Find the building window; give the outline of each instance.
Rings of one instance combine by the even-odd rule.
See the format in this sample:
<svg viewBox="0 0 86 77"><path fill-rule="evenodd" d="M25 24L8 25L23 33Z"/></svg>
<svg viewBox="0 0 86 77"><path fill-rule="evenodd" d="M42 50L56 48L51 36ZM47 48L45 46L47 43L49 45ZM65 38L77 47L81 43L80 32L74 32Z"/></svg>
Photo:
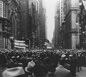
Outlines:
<svg viewBox="0 0 86 77"><path fill-rule="evenodd" d="M0 1L0 17L3 17L3 1Z"/></svg>

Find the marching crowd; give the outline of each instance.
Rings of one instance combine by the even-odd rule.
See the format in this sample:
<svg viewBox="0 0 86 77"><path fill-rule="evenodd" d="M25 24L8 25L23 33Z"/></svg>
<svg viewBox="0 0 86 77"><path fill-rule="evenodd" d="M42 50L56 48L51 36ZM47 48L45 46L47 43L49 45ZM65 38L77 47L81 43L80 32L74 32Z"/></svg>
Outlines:
<svg viewBox="0 0 86 77"><path fill-rule="evenodd" d="M86 54L85 50L76 50L60 49L58 50L35 50L37 51L33 50L29 50L25 52L19 51L17 50L9 52L7 51L1 50L0 55L0 67L4 67L6 68L2 73L2 77L6 77L8 76L3 74L7 73L5 71L9 69L10 71L10 69L13 70L10 68L22 67L22 68L24 72L24 73L19 76L14 76L17 77L29 77L27 76L34 77L51 77L49 76L56 77L74 77L76 76L76 72L79 72L82 68L83 65L85 68L86 64L85 66L86 62Z"/></svg>

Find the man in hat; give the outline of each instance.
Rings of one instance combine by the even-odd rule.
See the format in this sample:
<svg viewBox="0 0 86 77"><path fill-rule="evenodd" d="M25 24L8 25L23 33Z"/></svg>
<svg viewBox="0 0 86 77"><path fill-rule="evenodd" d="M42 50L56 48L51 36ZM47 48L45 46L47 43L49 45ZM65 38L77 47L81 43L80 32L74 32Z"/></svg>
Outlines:
<svg viewBox="0 0 86 77"><path fill-rule="evenodd" d="M26 65L25 70L26 74L27 74L32 76L34 65L35 67L35 63L32 59L32 61L28 62L27 67Z"/></svg>
<svg viewBox="0 0 86 77"><path fill-rule="evenodd" d="M70 70L69 70L65 68L64 69L65 61L64 59L65 55L62 55L58 63L58 67L56 67L55 74L54 72L55 77L70 77L71 75L70 74Z"/></svg>

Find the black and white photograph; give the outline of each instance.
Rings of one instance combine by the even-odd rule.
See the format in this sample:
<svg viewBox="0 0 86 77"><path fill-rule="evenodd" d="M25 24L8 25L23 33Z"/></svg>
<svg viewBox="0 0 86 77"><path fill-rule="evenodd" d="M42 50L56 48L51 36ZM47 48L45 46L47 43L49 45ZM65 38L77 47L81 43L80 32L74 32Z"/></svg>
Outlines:
<svg viewBox="0 0 86 77"><path fill-rule="evenodd" d="M86 77L86 0L0 0L0 77Z"/></svg>

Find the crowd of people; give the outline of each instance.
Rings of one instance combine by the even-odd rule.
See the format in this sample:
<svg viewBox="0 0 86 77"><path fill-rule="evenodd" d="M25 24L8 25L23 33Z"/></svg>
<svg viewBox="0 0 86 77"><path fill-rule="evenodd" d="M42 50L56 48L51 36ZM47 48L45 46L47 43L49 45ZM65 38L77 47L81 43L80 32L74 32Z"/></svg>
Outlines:
<svg viewBox="0 0 86 77"><path fill-rule="evenodd" d="M74 77L76 76L76 72L79 72L82 68L83 65L85 68L86 64L85 66L86 62L86 54L85 50L74 50L70 49L72 50L65 49L61 50L63 49L55 50L47 50L43 49L41 50L29 50L25 52L20 51L18 50L12 51L8 52L10 51L1 50L0 55L0 67L6 67L6 69L8 69L16 67L22 67L25 73L24 75L26 75L23 77L30 75L34 77L46 77L46 76L50 77L52 75L56 77Z"/></svg>

